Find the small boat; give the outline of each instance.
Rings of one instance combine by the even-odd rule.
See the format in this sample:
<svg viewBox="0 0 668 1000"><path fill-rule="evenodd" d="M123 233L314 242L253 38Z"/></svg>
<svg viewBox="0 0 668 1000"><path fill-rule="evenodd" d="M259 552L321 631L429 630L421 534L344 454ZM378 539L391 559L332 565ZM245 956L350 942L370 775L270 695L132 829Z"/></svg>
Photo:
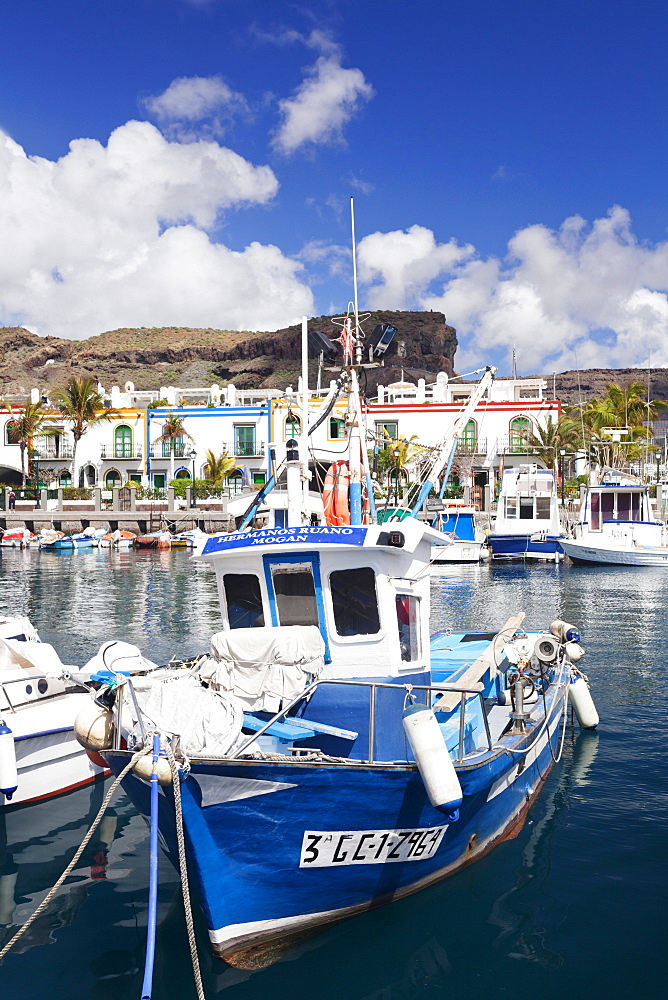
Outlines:
<svg viewBox="0 0 668 1000"><path fill-rule="evenodd" d="M0 547L19 548L26 548L38 541L38 537L26 527L19 529L11 529L4 532L0 541Z"/></svg>
<svg viewBox="0 0 668 1000"><path fill-rule="evenodd" d="M668 565L668 542L665 525L656 519L652 512L648 487L641 484L636 477L608 471L600 485L591 485L586 488L580 509L579 517L573 528L573 536L560 541L565 553L574 563L643 566Z"/></svg>
<svg viewBox="0 0 668 1000"><path fill-rule="evenodd" d="M105 533L99 540L99 548L116 548L120 550L128 550L134 546L137 536L136 534L128 531L116 529L115 531Z"/></svg>
<svg viewBox="0 0 668 1000"><path fill-rule="evenodd" d="M53 551L75 550L75 543L72 537L67 535L61 531L53 529L42 529L38 535L39 546L40 550Z"/></svg>
<svg viewBox="0 0 668 1000"><path fill-rule="evenodd" d="M211 537L197 528L177 533L171 537L171 543L172 547L183 547L194 548L202 538L206 538Z"/></svg>
<svg viewBox="0 0 668 1000"><path fill-rule="evenodd" d="M452 449L452 434L435 458L412 506L376 524L373 496L362 489L370 482L365 425L354 357L362 358L357 317L345 318L343 385L351 412L348 499L336 512L346 523L312 525L304 499L307 453L295 440L286 445L287 525L250 530L252 504L238 531L201 538L192 557L216 570L223 628L211 637L209 650L178 675L169 666L119 684L118 677L97 697L106 705L109 732L101 753L116 775L125 770L124 787L142 815L155 825L170 859L178 866L177 809L183 819L188 869L194 875L214 954L236 968L255 969L268 965L299 940L325 926L414 893L454 873L517 833L560 751L570 698L584 728L599 722L588 687L574 665L582 655L577 628L560 620L527 633L520 611L504 622L429 635L432 548L448 538L417 517ZM146 755L132 762L133 752L159 747L154 766ZM152 771L163 786L158 800L150 791ZM481 381L481 396L494 374L490 368ZM301 411L308 432L308 406Z"/></svg>
<svg viewBox="0 0 668 1000"><path fill-rule="evenodd" d="M137 535L136 540L136 545L141 548L148 548L169 549L172 543L171 536L169 532L163 529L158 531Z"/></svg>
<svg viewBox="0 0 668 1000"><path fill-rule="evenodd" d="M26 617L0 618L0 807L21 805L58 795L93 781L109 771L103 759L91 760L75 737L74 718L91 701L88 692L76 679L81 679L76 668L64 665L51 645L41 642L33 624Z"/></svg>
<svg viewBox="0 0 668 1000"><path fill-rule="evenodd" d="M446 500L442 510L437 512L433 524L438 530L447 535L452 540L445 547L435 546L433 554L433 563L455 562L459 563L478 562L486 555L486 536L478 521L479 514L475 506L466 501Z"/></svg>
<svg viewBox="0 0 668 1000"><path fill-rule="evenodd" d="M492 559L508 559L551 560L558 562L563 556L561 545L564 534L560 523L558 499L555 476L551 470L539 468L535 465L524 464L504 471L497 509L487 540Z"/></svg>
<svg viewBox="0 0 668 1000"><path fill-rule="evenodd" d="M37 631L26 616L0 618L0 808L27 805L71 791L110 773L107 763L97 752L96 727L102 710L91 700L90 689L98 683L92 679L139 675L158 668L155 664L145 659L137 648L125 642L104 643L98 654L82 668L63 664L52 645L40 641Z"/></svg>

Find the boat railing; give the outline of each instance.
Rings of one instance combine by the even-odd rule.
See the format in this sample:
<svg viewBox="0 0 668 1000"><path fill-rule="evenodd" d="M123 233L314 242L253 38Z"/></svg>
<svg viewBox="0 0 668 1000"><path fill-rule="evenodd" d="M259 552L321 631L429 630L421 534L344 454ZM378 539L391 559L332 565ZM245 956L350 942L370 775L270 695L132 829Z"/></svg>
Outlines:
<svg viewBox="0 0 668 1000"><path fill-rule="evenodd" d="M309 699L318 688L328 685L368 688L369 694L368 743L368 755L360 762L369 764L384 763L375 757L377 691L381 689L403 691L408 699L416 692L426 692L429 707L436 708L433 699L451 693L459 694L459 732L457 761L462 761L464 757L466 710L468 700L473 696L480 700L481 716L484 722L488 750L492 750L492 739L485 707L484 694L481 683L467 687L454 684L435 683L426 685L407 683L395 683L357 679L342 679L320 678L309 684L251 735L234 753L234 758L238 758L277 723L286 718L288 712L302 702ZM145 726L131 677L123 677L122 682L126 683L137 720L141 739L145 741L149 727ZM121 749L121 714L122 698L116 698L116 705L113 748L117 750ZM449 709L448 714L454 714Z"/></svg>
<svg viewBox="0 0 668 1000"><path fill-rule="evenodd" d="M327 685L363 687L369 689L368 755L366 762L370 764L379 763L375 756L376 710L376 697L378 689L386 689L402 691L410 698L414 692L422 691L428 694L429 704L431 708L434 695L440 696L446 693L456 693L460 695L458 756L454 759L461 761L464 755L466 702L472 696L476 696L480 699L482 716L485 726L488 749L492 750L492 740L484 704L484 694L479 685L468 687L438 683L423 685L370 681L359 679L318 679L303 690L253 734L235 751L235 757L241 756L260 737L266 733L273 725L286 717L288 712L305 699L309 698L317 688Z"/></svg>

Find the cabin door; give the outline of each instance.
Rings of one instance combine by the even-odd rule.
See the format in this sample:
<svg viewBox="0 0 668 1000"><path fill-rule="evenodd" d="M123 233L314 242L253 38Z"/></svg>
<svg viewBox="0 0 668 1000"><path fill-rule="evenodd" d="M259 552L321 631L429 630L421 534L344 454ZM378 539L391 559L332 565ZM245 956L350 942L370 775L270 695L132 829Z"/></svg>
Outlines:
<svg viewBox="0 0 668 1000"><path fill-rule="evenodd" d="M321 579L319 554L314 552L282 555L267 555L263 557L265 577L270 606L271 622L273 626L288 625L316 625L320 630L325 646L325 662L330 663L331 659L326 626Z"/></svg>

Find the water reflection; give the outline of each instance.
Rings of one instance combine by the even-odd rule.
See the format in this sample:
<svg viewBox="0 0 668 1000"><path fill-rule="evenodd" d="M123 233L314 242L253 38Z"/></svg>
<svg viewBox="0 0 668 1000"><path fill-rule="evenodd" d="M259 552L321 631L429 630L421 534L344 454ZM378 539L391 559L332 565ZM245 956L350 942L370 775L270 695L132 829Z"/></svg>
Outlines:
<svg viewBox="0 0 668 1000"><path fill-rule="evenodd" d="M254 973L229 969L211 956L203 918L194 911L207 1000L218 995L235 1000L314 995L320 1000L429 1000L457 994L488 999L527 989L539 990L542 1000L586 994L590 1000L635 994L640 966L647 996L662 996L664 980L655 930L664 919L665 883L658 861L665 851L664 731L668 697L663 653L668 577L660 568L647 570L482 564L438 567L432 579L433 628L494 628L518 611L525 611L528 627L540 627L559 616L582 627L587 655L583 662L602 719L599 734L568 734L563 761L554 767L520 834L453 878L405 900L335 926L308 941L273 967ZM107 637L134 641L150 658L164 663L175 652L191 656L205 649L220 623L214 576L209 568L191 562L187 552L91 552L67 556L5 549L0 557L0 614L27 613L67 662L84 663ZM135 1000L140 994L145 950L148 871L147 829L120 793L98 836L50 908L1 967L2 985L27 1000L50 995L76 1000ZM32 912L70 860L101 801L102 785L0 816L0 909L5 939ZM188 1000L195 996L177 874L161 856L158 951L153 1000Z"/></svg>
<svg viewBox="0 0 668 1000"><path fill-rule="evenodd" d="M588 775L598 753L598 734L591 732L577 732L574 738L571 730L570 761L567 756L558 778L539 800L529 821L530 834L522 850L521 863L515 873L515 884L495 900L488 922L501 930L492 943L493 948L505 948L509 958L535 962L547 970L559 969L564 957L554 950L552 929L567 918L568 902L563 907L549 889L552 873L552 848L571 807L571 790L588 784Z"/></svg>

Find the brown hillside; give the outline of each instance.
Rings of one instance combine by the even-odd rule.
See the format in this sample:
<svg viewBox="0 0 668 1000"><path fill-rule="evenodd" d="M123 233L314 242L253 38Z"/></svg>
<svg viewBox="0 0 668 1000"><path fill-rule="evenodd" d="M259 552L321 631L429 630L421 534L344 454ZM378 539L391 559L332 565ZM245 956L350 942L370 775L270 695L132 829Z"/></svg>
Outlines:
<svg viewBox="0 0 668 1000"><path fill-rule="evenodd" d="M271 334L207 329L168 328L115 330L81 341L39 337L22 328L0 328L0 392L7 394L27 394L34 386L45 392L57 385L62 385L71 374L92 376L106 387L132 380L138 388L157 389L168 384L186 388L233 381L239 388L268 387L283 388L297 379L300 367L301 325L296 325ZM377 322L392 322L399 331L386 357L386 364L427 372L451 371L457 344L455 329L446 325L442 312L375 312L364 326L369 333ZM334 339L340 332L326 316L309 321L309 326ZM314 376L317 364L314 360L312 367Z"/></svg>

